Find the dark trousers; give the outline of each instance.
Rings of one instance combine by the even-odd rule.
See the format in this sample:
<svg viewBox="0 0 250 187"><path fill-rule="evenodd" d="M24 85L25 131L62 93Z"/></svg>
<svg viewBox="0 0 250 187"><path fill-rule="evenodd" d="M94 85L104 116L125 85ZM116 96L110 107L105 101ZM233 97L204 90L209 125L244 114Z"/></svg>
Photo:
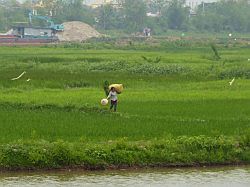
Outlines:
<svg viewBox="0 0 250 187"><path fill-rule="evenodd" d="M112 110L114 106L114 108L115 113L117 109L117 101L118 100L114 101L111 100L110 110Z"/></svg>

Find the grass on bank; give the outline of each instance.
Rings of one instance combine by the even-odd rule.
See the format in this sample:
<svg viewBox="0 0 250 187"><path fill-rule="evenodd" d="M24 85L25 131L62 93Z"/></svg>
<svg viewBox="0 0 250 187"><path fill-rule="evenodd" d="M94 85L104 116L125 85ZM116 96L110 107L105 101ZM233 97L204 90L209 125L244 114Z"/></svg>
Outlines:
<svg viewBox="0 0 250 187"><path fill-rule="evenodd" d="M147 167L192 166L196 166L228 164L245 164L249 163L250 150L249 149L249 138L239 137L238 138L226 137L221 136L212 138L203 136L193 137L188 137L184 136L179 138L169 137L164 139L149 141L151 142L129 142L125 139L114 142L110 141L104 144L91 144L82 142L74 143L70 143L62 141L58 141L51 143L44 141L32 141L26 142L18 141L12 144L0 145L0 169L18 169L46 169L69 168L96 169L115 169L133 167Z"/></svg>

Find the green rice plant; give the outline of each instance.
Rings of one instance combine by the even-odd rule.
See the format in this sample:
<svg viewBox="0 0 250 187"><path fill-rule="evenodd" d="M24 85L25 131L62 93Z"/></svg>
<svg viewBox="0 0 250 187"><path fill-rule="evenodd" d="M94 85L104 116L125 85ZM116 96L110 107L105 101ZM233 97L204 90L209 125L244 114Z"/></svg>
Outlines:
<svg viewBox="0 0 250 187"><path fill-rule="evenodd" d="M142 56L142 59L149 63L159 63L161 61L161 57L158 57L158 56L154 59L156 60L153 60L144 56Z"/></svg>
<svg viewBox="0 0 250 187"><path fill-rule="evenodd" d="M214 58L217 60L221 59L221 58L215 45L213 44L211 44L211 48L214 54Z"/></svg>
<svg viewBox="0 0 250 187"><path fill-rule="evenodd" d="M103 88L106 96L110 95L109 94L109 85L110 85L108 81L106 80L103 85Z"/></svg>
<svg viewBox="0 0 250 187"><path fill-rule="evenodd" d="M110 44L117 42L112 40L107 45L96 43L89 43L79 44L65 48L61 46L35 47L0 47L0 145L0 166L4 168L53 168L69 166L83 166L87 168L106 168L112 165L119 167L124 166L148 166L156 164L171 165L183 165L249 162L249 115L250 111L249 98L250 93L249 74L250 66L248 61L249 53L248 48L220 48L220 57L226 62L223 66L206 56L209 49L208 42L200 47L197 43L187 42L168 42L166 47L158 43L144 47L146 41L139 41L135 39L131 47L123 45L116 48ZM102 106L98 103L103 97L103 91L110 83L103 83L104 79L114 83L121 83L127 86L119 96L118 113L111 113L107 106ZM24 76L15 81L10 80L19 75L24 71L28 72ZM229 81L236 77L234 84L230 86Z"/></svg>

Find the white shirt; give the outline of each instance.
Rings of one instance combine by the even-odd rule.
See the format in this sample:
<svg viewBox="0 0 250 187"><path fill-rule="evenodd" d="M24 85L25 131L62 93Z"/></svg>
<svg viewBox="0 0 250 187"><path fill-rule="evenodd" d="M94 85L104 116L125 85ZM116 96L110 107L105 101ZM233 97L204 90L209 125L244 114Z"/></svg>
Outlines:
<svg viewBox="0 0 250 187"><path fill-rule="evenodd" d="M114 91L110 91L108 96L108 100L109 98L113 101L117 101L118 97L117 96L117 92L116 91L112 92Z"/></svg>

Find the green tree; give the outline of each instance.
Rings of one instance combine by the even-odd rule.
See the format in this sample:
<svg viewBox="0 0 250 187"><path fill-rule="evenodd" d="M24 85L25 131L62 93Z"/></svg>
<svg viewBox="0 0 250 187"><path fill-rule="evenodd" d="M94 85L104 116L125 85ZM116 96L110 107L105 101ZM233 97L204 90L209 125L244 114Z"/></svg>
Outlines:
<svg viewBox="0 0 250 187"><path fill-rule="evenodd" d="M10 1L4 0L6 1L1 1L0 6L0 31L1 29L4 33L5 32L18 22L26 22L27 20L26 11L24 7L20 6L20 5L17 1L13 0L8 0Z"/></svg>
<svg viewBox="0 0 250 187"><path fill-rule="evenodd" d="M170 2L169 6L165 8L165 9L162 16L164 21L168 23L167 24L170 29L174 29L179 30L187 29L187 25L188 21L189 12L188 8L184 7L184 1L180 0L172 0L174 1Z"/></svg>
<svg viewBox="0 0 250 187"><path fill-rule="evenodd" d="M124 0L122 3L123 10L124 16L124 25L123 25L126 30L130 32L141 31L145 25L146 19L147 18L146 15L147 8L145 2L142 0Z"/></svg>
<svg viewBox="0 0 250 187"><path fill-rule="evenodd" d="M217 12L216 10L217 15L221 15L225 17L224 22L225 29L232 31L240 32L244 32L247 31L247 27L249 20L249 12L250 8L249 3L245 0L236 1L230 0L232 1L223 1L220 3L218 5Z"/></svg>
<svg viewBox="0 0 250 187"><path fill-rule="evenodd" d="M192 19L192 22L195 27L199 30L211 31L218 32L225 31L248 32L250 31L249 27L250 23L249 24L250 16L250 5L247 0L231 1L233 0L229 1L223 1L215 3L210 4L206 4L199 6L197 13L197 16Z"/></svg>
<svg viewBox="0 0 250 187"><path fill-rule="evenodd" d="M148 5L148 8L150 12L157 13L157 12L161 14L162 10L169 5L169 0L151 0Z"/></svg>
<svg viewBox="0 0 250 187"><path fill-rule="evenodd" d="M94 24L94 15L92 10L88 7L84 5L83 6L82 0L70 0L66 1L62 0L58 0L57 3L57 5L55 5L57 8L55 19L58 21L56 22L75 21L80 21L85 22L89 24Z"/></svg>
<svg viewBox="0 0 250 187"><path fill-rule="evenodd" d="M119 29L121 20L120 18L121 16L119 12L116 8L109 4L108 5L104 5L98 8L98 26L103 29L112 29L116 28Z"/></svg>

